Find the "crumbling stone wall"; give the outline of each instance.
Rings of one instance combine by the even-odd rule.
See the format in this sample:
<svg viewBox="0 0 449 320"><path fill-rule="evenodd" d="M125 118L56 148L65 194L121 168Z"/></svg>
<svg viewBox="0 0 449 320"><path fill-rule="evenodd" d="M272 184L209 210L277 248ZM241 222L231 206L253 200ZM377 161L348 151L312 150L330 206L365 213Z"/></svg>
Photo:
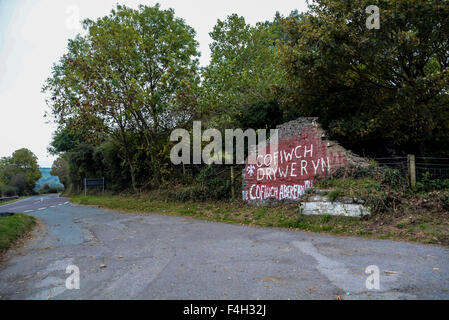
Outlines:
<svg viewBox="0 0 449 320"><path fill-rule="evenodd" d="M327 140L325 132L318 123L316 118L301 118L278 126L279 134L279 142L276 150L268 145L268 153L264 156L259 154L256 159L248 159L243 175L243 200L257 204L265 204L271 201L297 201L308 189L312 187L315 179L333 172L341 166L367 166L368 162L364 159L345 149L336 142Z"/></svg>

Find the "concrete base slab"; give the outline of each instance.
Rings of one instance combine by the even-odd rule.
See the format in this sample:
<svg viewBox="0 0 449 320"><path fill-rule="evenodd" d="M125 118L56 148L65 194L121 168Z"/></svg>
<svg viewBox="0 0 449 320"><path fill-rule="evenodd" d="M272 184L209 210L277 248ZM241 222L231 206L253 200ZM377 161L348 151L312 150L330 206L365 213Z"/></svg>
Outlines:
<svg viewBox="0 0 449 320"><path fill-rule="evenodd" d="M360 204L352 204L339 202L321 201L313 201L309 202L305 202L300 204L300 208L303 215L330 215L335 216L356 217L360 218L360 217L371 214L370 209Z"/></svg>

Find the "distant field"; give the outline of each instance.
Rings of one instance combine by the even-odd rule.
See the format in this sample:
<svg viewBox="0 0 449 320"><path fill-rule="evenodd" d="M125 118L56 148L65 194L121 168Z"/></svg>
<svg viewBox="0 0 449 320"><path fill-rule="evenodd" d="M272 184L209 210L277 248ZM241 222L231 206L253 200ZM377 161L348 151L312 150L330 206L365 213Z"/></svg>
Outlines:
<svg viewBox="0 0 449 320"><path fill-rule="evenodd" d="M63 187L63 186L60 182L58 177L56 176L51 176L50 172L52 168L40 168L41 174L42 172L42 177L36 184L35 190L39 190L40 189L46 184L47 184L51 187L57 188L59 187Z"/></svg>

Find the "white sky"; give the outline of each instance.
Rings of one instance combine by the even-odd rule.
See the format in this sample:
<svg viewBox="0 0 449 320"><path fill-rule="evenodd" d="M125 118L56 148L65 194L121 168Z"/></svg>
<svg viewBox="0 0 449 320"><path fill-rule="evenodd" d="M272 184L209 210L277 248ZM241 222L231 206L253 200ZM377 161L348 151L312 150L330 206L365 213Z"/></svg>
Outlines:
<svg viewBox="0 0 449 320"><path fill-rule="evenodd" d="M202 56L200 61L203 66L209 63L209 45L211 41L209 34L218 19L224 20L229 14L236 13L245 17L247 23L254 24L259 21L271 20L277 11L286 16L293 10L306 11L306 0L163 0L158 1L132 0L127 1L109 0L0 0L0 157L11 155L13 151L22 148L28 148L37 155L41 167L50 167L54 159L46 152L56 126L47 122L43 115L48 108L43 95L40 91L45 79L50 75L51 67L65 52L68 39L82 31L78 21L87 18L95 19L108 14L117 2L135 8L140 4L153 5L159 1L163 9L174 8L176 16L181 17L196 30ZM79 19L74 19L79 12Z"/></svg>

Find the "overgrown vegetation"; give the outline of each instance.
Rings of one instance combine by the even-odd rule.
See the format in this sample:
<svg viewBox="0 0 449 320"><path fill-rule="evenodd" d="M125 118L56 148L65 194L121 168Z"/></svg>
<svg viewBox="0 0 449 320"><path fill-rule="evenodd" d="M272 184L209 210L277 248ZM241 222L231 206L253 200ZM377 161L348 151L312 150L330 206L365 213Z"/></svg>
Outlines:
<svg viewBox="0 0 449 320"><path fill-rule="evenodd" d="M11 216L0 217L0 252L5 250L11 247L14 243L16 241L33 229L36 224L36 220L34 217L23 214L18 213Z"/></svg>
<svg viewBox="0 0 449 320"><path fill-rule="evenodd" d="M41 173L42 177L36 182L34 190L47 189L47 187L58 189L63 188L63 186L60 182L57 176L55 176L51 175L51 168L40 168Z"/></svg>
<svg viewBox="0 0 449 320"><path fill-rule="evenodd" d="M426 172L423 176L422 178L417 181L416 188L418 192L432 192L430 191L449 189L449 179L439 178L441 179L432 179L430 176L429 172Z"/></svg>
<svg viewBox="0 0 449 320"><path fill-rule="evenodd" d="M199 172L195 179L191 176L187 175L184 181L179 185L168 192L168 199L184 202L191 201L221 200L230 199L231 195L231 183L229 175L229 170L215 166L207 166ZM239 190L240 190L239 186L233 186Z"/></svg>
<svg viewBox="0 0 449 320"><path fill-rule="evenodd" d="M343 196L355 198L362 200L369 206L374 213L388 212L390 210L395 208L402 199L412 196L407 181L400 171L385 167L368 166L370 167L344 167L340 168L333 174L317 180L315 184L315 188L330 189L329 196L333 202L339 197Z"/></svg>
<svg viewBox="0 0 449 320"><path fill-rule="evenodd" d="M221 130L228 128L274 128L277 124L303 116L316 116L332 138L357 153L372 156L403 155L407 153L430 156L449 156L449 62L448 23L440 23L449 20L449 7L442 2L422 0L370 1L315 0L310 2L309 11L299 14L296 10L286 17L276 14L272 20L249 25L244 18L234 14L216 24L211 33L211 62L202 70L198 64L198 44L195 40L195 31L171 10L163 10L158 6L139 6L137 10L118 5L109 15L95 20L85 20L86 33L69 41L67 53L54 65L52 74L44 84L43 92L47 94L51 117L59 125L49 150L60 157L54 163L52 173L58 176L69 194L81 192L83 178L105 177L108 189L115 192L130 191L134 193L162 188L174 189L169 198L183 201L229 198L229 179L221 180L215 176L206 181L201 175L211 169L198 165L174 166L170 160L170 134L174 128L183 128L191 132L193 120L201 120L204 129L211 127ZM369 199L377 210L394 205L402 183L391 173L389 187L372 177L356 182L374 193ZM367 29L365 8L373 3L382 8L380 31ZM427 191L444 187L447 182L421 183L417 191ZM356 186L342 186L343 192L356 191Z"/></svg>
<svg viewBox="0 0 449 320"><path fill-rule="evenodd" d="M428 243L449 244L449 188L443 184L429 180L422 182L419 188L420 192L411 191L407 181L399 171L385 167L372 166L365 168L341 168L331 175L318 180L315 185L315 189L329 189L329 197L333 195L333 201L343 196L351 197L363 200L372 212L372 216L366 217L362 223L367 233L379 233L378 229L383 230L392 236L404 237L409 240L418 240ZM310 196L309 192L306 197Z"/></svg>
<svg viewBox="0 0 449 320"><path fill-rule="evenodd" d="M379 213L393 214L399 212L406 214L413 214L414 211L429 209L435 214L442 214L447 213L449 206L447 198L449 194L449 185L445 179L439 179L433 180L428 177L417 183L417 188L416 192L411 190L407 180L400 171L386 167L372 166L366 168L360 167L352 167L340 168L333 174L317 180L315 184L315 188L320 189L330 189L329 194L339 192L333 199L343 196L357 198L365 201L366 205L370 207L374 214ZM407 205L412 202L419 203L428 203L424 208L417 207L414 209Z"/></svg>
<svg viewBox="0 0 449 320"><path fill-rule="evenodd" d="M0 197L6 197L18 195L21 196L34 194L35 183L40 179L42 175L39 169L36 156L29 150L24 148L15 151L11 157L6 157L0 158Z"/></svg>

